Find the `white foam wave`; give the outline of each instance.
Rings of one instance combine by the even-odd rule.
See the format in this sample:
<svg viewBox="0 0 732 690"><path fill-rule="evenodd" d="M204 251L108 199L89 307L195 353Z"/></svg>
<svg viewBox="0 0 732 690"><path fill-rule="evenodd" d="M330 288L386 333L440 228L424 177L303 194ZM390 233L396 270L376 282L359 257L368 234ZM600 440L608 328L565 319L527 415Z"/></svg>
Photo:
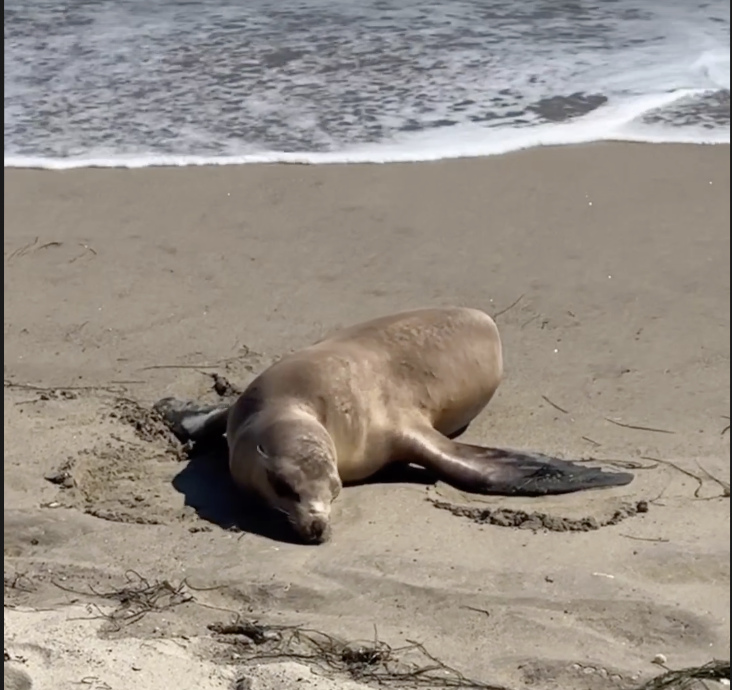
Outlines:
<svg viewBox="0 0 732 690"><path fill-rule="evenodd" d="M702 75L707 79L712 86L721 89L730 89L730 49L716 48L703 52L691 66L692 71Z"/></svg>
<svg viewBox="0 0 732 690"><path fill-rule="evenodd" d="M676 127L661 123L649 125L641 122L642 116L694 96L703 95L707 91L696 89L685 89L669 93L648 95L615 105L605 105L587 115L569 122L546 124L516 129L492 128L467 124L403 135L381 143L347 147L328 152L304 152L250 151L221 156L169 155L154 154L140 155L79 156L64 158L51 158L28 156L5 156L5 168L29 168L53 170L65 170L88 167L137 169L151 167L211 166L268 163L315 164L415 162L499 155L533 147L583 144L604 141L620 141L646 143L668 143L709 145L730 143L730 129L709 129L702 127Z"/></svg>
<svg viewBox="0 0 732 690"><path fill-rule="evenodd" d="M342 0L250 0L201 0L186 8L176 1L97 0L67 8L48 0L10 0L6 5L5 166L51 168L229 164L272 162L317 163L403 161L498 154L529 147L609 140L703 143L729 143L729 3L718 0L689 0L683 3L588 0L580 5L532 0L515 4L492 0L382 0L378 5ZM662 111L663 107L691 94L705 95Z"/></svg>

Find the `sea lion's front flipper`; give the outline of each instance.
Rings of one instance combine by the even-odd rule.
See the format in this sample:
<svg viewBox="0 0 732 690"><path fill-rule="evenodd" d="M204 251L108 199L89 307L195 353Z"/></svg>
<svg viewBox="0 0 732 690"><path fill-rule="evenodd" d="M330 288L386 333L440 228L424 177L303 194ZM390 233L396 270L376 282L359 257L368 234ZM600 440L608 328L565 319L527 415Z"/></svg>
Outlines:
<svg viewBox="0 0 732 690"><path fill-rule="evenodd" d="M166 424L177 438L182 441L209 442L221 437L225 434L228 415L229 405L202 405L196 402L169 397L158 401L153 406L153 410L160 414Z"/></svg>
<svg viewBox="0 0 732 690"><path fill-rule="evenodd" d="M423 466L444 481L460 489L474 493L525 496L533 496L568 493L583 490L628 485L634 478L631 473L608 472L596 467L591 467L535 453L529 453L507 449L488 448L451 441L434 430L430 429L413 433L405 438L400 458L404 461Z"/></svg>

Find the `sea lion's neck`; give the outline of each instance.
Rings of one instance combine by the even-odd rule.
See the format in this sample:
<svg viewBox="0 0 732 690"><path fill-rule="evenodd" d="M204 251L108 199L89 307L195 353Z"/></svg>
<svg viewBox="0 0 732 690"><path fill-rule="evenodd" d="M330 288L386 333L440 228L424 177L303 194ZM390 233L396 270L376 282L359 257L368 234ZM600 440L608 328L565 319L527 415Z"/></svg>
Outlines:
<svg viewBox="0 0 732 690"><path fill-rule="evenodd" d="M284 398L280 400L270 400L266 406L250 416L243 424L247 429L260 431L274 424L289 423L320 423L318 411L313 409L312 404L292 398Z"/></svg>

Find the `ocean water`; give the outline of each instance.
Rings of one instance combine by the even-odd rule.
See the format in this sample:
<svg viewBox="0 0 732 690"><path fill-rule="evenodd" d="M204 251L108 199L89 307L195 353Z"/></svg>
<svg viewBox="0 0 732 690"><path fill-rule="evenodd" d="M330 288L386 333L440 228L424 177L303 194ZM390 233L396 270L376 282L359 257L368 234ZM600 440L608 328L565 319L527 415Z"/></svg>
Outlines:
<svg viewBox="0 0 732 690"><path fill-rule="evenodd" d="M406 161L495 154L531 146L615 139L656 142L728 143L730 139L730 5L728 0L276 0L9 0L5 2L5 166L60 168L90 166L131 167L279 161L322 163Z"/></svg>

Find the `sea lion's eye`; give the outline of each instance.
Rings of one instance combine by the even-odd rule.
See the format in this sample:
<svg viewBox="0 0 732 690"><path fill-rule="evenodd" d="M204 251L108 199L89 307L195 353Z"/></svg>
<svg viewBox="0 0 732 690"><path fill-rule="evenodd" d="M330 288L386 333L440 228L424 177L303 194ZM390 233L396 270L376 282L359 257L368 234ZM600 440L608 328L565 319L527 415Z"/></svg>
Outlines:
<svg viewBox="0 0 732 690"><path fill-rule="evenodd" d="M275 493L281 498L294 501L299 501L300 497L298 492L294 490L286 480L272 472L267 472L269 481Z"/></svg>

